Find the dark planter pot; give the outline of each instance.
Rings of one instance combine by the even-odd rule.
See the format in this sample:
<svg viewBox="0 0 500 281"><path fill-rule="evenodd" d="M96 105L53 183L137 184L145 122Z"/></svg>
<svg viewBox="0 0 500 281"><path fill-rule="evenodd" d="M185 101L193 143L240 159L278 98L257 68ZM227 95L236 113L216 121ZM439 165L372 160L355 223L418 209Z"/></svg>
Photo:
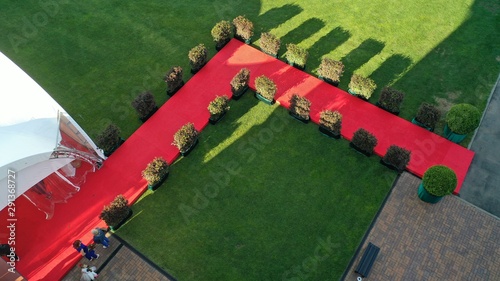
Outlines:
<svg viewBox="0 0 500 281"><path fill-rule="evenodd" d="M233 93L232 99L235 100L239 100L243 95L249 88L248 85L244 87L238 91L234 90L231 86L232 95Z"/></svg>
<svg viewBox="0 0 500 281"><path fill-rule="evenodd" d="M336 139L340 139L341 135L342 134L338 133L332 131L325 127L321 125L319 127L319 131L324 135L328 137Z"/></svg>
<svg viewBox="0 0 500 281"><path fill-rule="evenodd" d="M433 204L438 202L444 197L440 196L437 196L433 195L426 191L423 185L423 183L422 182L419 186L418 191L418 196L422 201Z"/></svg>
<svg viewBox="0 0 500 281"><path fill-rule="evenodd" d="M172 96L184 85L184 81L180 81L182 82L175 88L176 89L170 90L167 89L167 95L171 97Z"/></svg>
<svg viewBox="0 0 500 281"><path fill-rule="evenodd" d="M189 155L189 154L195 147L198 143L198 137L193 144L187 149L184 151L180 151L180 154L185 157Z"/></svg>
<svg viewBox="0 0 500 281"><path fill-rule="evenodd" d="M132 215L133 213L132 209L129 209L129 213L128 214L121 222L114 226L109 226L110 230L115 231L121 227Z"/></svg>
<svg viewBox="0 0 500 281"><path fill-rule="evenodd" d="M350 94L359 98L365 101L367 101L369 100L365 98L365 97L358 94L352 90L350 89L348 89L348 93L350 93Z"/></svg>
<svg viewBox="0 0 500 281"><path fill-rule="evenodd" d="M368 157L369 157L374 153L372 152L367 152L358 147L354 144L351 142L350 141L349 146L354 149L358 152Z"/></svg>
<svg viewBox="0 0 500 281"><path fill-rule="evenodd" d="M388 109L383 106L378 102L376 102L376 106L382 109L383 109L388 112L397 116L399 116L400 112L401 111L398 111L394 112Z"/></svg>
<svg viewBox="0 0 500 281"><path fill-rule="evenodd" d="M157 105L148 115L142 118L139 118L142 123L143 121L143 123L147 121L158 109Z"/></svg>
<svg viewBox="0 0 500 281"><path fill-rule="evenodd" d="M215 115L211 115L209 118L209 123L213 125L217 124L226 114L228 112L223 112L223 113Z"/></svg>
<svg viewBox="0 0 500 281"><path fill-rule="evenodd" d="M193 67L190 71L193 75L200 71L206 64L208 62L205 62L202 66L196 69L193 69Z"/></svg>
<svg viewBox="0 0 500 281"><path fill-rule="evenodd" d="M227 40L222 42L216 43L215 49L217 50L215 51L220 51L230 40L230 39Z"/></svg>
<svg viewBox="0 0 500 281"><path fill-rule="evenodd" d="M255 97L266 104L271 105L272 105L276 102L274 100L270 100L265 98L261 95L259 93L255 93Z"/></svg>
<svg viewBox="0 0 500 281"><path fill-rule="evenodd" d="M449 128L447 124L445 124L444 130L444 134L447 139L457 144L463 141L467 136L466 134L459 134L455 133Z"/></svg>
<svg viewBox="0 0 500 281"><path fill-rule="evenodd" d="M295 119L305 124L307 124L309 122L310 118L308 115L307 118L304 118L304 117L294 113L291 111L289 111L289 115L293 117Z"/></svg>
<svg viewBox="0 0 500 281"><path fill-rule="evenodd" d="M394 165L385 161L384 161L383 157L380 161L381 164L389 168L390 169L398 172L398 174L400 174L406 169L400 169Z"/></svg>
<svg viewBox="0 0 500 281"><path fill-rule="evenodd" d="M320 75L321 76L318 76L319 79L333 86L338 87L339 83L339 81L335 81L328 78L324 77Z"/></svg>
<svg viewBox="0 0 500 281"><path fill-rule="evenodd" d="M420 122L415 118L413 118L411 122L414 124L415 124L423 128L432 132L434 131L434 128L429 127L424 124Z"/></svg>
<svg viewBox="0 0 500 281"><path fill-rule="evenodd" d="M294 63L289 62L287 63L295 68L300 70L305 71L306 67L306 65L302 66L300 66Z"/></svg>
<svg viewBox="0 0 500 281"><path fill-rule="evenodd" d="M104 155L107 157L108 157L115 151L124 143L124 139L122 138L120 138L120 140L116 146L114 147L109 151L104 151Z"/></svg>
<svg viewBox="0 0 500 281"><path fill-rule="evenodd" d="M168 177L169 176L169 172L164 176L156 183L152 185L149 185L148 183L148 190L150 190L155 191L158 187L162 185Z"/></svg>

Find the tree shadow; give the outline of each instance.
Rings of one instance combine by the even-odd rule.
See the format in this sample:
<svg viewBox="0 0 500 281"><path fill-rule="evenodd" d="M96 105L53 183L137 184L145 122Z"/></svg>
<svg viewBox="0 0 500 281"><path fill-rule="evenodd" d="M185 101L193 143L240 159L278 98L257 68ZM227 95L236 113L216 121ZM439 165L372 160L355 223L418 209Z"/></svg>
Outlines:
<svg viewBox="0 0 500 281"><path fill-rule="evenodd" d="M310 37L324 27L325 25L324 21L320 19L316 18L312 18L305 21L299 26L289 32L285 35L281 37L282 46L284 46L288 43L298 44L304 40Z"/></svg>
<svg viewBox="0 0 500 281"><path fill-rule="evenodd" d="M294 4L287 4L280 7L273 8L258 16L255 21L258 25L260 32L266 32L278 27L278 26L282 24L291 18L297 15L304 10L299 6ZM257 35L260 37L260 34Z"/></svg>
<svg viewBox="0 0 500 281"><path fill-rule="evenodd" d="M400 54L396 54L391 56L382 63L370 76L375 82L377 84L377 88L372 96L372 100L378 100L380 94L380 90L387 85L391 85L403 76L412 63L412 60L408 57Z"/></svg>
<svg viewBox="0 0 500 281"><path fill-rule="evenodd" d="M351 35L349 31L344 29L341 27L337 27L332 30L317 41L309 48L309 54L308 65L319 66L322 57L327 54L334 50L349 39Z"/></svg>
<svg viewBox="0 0 500 281"><path fill-rule="evenodd" d="M343 75L343 79L341 80L340 85L342 88L346 88L354 71L356 70L366 63L373 57L382 51L385 45L385 44L381 42L374 39L367 39L361 43L358 47L342 58L341 60L345 66L345 71Z"/></svg>

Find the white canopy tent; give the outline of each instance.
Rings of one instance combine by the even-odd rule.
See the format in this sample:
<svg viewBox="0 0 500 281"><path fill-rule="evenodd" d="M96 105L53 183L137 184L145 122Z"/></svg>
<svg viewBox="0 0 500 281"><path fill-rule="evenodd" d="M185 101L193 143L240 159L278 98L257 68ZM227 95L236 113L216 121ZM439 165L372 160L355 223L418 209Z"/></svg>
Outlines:
<svg viewBox="0 0 500 281"><path fill-rule="evenodd" d="M51 197L52 192L57 191L58 186L57 182L64 182L74 187L74 191L78 191L82 179L74 179L79 174L84 178L85 174L76 172L82 161L93 171L101 165L105 157L79 125L28 75L1 52L0 54L0 196L0 210L5 208L8 203L8 184L14 184L16 198L23 194L38 207L47 214L47 219L52 216L46 208L47 204L25 193L51 175L59 178L62 180L53 181L48 192L45 197L53 207L53 203L62 201ZM67 193L68 188L59 186ZM10 175L15 175L15 179Z"/></svg>

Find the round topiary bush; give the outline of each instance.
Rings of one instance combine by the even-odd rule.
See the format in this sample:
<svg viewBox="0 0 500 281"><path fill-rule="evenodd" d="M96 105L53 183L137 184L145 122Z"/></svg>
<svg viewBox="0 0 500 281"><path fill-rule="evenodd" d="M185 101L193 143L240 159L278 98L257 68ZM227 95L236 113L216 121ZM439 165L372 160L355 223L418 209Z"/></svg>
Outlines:
<svg viewBox="0 0 500 281"><path fill-rule="evenodd" d="M457 104L452 107L449 111L446 116L446 122L448 126L451 131L457 134L464 135L469 133L473 131L478 127L480 122L481 114L477 108L469 104Z"/></svg>
<svg viewBox="0 0 500 281"><path fill-rule="evenodd" d="M457 178L455 172L446 166L442 165L436 165L429 168L424 174L422 181L423 186L427 192L435 196L441 197L446 195L451 194L457 185Z"/></svg>

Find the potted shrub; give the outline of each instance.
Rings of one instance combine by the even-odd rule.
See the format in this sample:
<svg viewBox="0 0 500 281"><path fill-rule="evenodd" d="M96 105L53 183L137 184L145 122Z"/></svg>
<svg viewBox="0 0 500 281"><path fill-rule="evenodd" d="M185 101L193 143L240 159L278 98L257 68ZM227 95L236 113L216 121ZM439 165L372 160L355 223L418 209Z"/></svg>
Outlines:
<svg viewBox="0 0 500 281"><path fill-rule="evenodd" d="M424 128L432 132L434 129L436 124L439 120L441 118L441 114L439 110L434 106L428 103L424 102L420 106L417 112L417 113L416 117L412 119L412 123Z"/></svg>
<svg viewBox="0 0 500 281"><path fill-rule="evenodd" d="M231 37L231 25L229 21L224 21L224 20L219 22L212 28L211 33L212 37L216 44L216 50L219 51L223 47L230 41Z"/></svg>
<svg viewBox="0 0 500 281"><path fill-rule="evenodd" d="M96 140L97 146L103 150L105 155L106 156L110 156L124 141L120 136L121 131L120 130L117 126L113 124L109 124L97 137Z"/></svg>
<svg viewBox="0 0 500 281"><path fill-rule="evenodd" d="M318 78L334 86L338 86L339 82L340 82L340 78L343 74L344 70L344 65L342 62L327 58L322 58L321 64L320 65L318 69L318 73L319 77Z"/></svg>
<svg viewBox="0 0 500 281"><path fill-rule="evenodd" d="M177 92L184 84L183 77L183 70L181 66L174 66L167 72L164 78L165 83L166 81L167 87L167 93L170 97L171 96Z"/></svg>
<svg viewBox="0 0 500 281"><path fill-rule="evenodd" d="M459 143L465 139L468 133L472 132L479 126L480 122L481 114L477 108L472 105L468 104L457 104L452 107L449 111L446 116L446 122L444 130L445 137L452 142Z"/></svg>
<svg viewBox="0 0 500 281"><path fill-rule="evenodd" d="M190 50L188 55L190 62L191 69L191 73L194 74L198 72L207 62L208 57L208 53L207 49L204 44L199 44Z"/></svg>
<svg viewBox="0 0 500 281"><path fill-rule="evenodd" d="M291 43L286 45L287 49L287 50L285 54L287 60L290 65L295 66L300 69L303 70L305 69L306 62L309 54L307 50L296 45L297 44L291 44Z"/></svg>
<svg viewBox="0 0 500 281"><path fill-rule="evenodd" d="M161 157L155 157L146 167L142 172L142 176L148 183L148 190L156 190L165 180L168 176L169 172L169 166L165 159Z"/></svg>
<svg viewBox="0 0 500 281"><path fill-rule="evenodd" d="M139 94L131 103L134 108L137 112L141 121L144 122L156 112L158 108L154 99L154 97L151 92L146 92Z"/></svg>
<svg viewBox="0 0 500 281"><path fill-rule="evenodd" d="M342 124L342 115L337 111L325 110L320 113L319 126L319 131L325 135L334 138L339 139L341 135L340 133Z"/></svg>
<svg viewBox="0 0 500 281"><path fill-rule="evenodd" d="M238 100L246 91L249 88L248 85L250 77L250 70L246 68L242 68L232 79L230 83L234 101L235 100Z"/></svg>
<svg viewBox="0 0 500 281"><path fill-rule="evenodd" d="M268 32L265 32L261 34L260 41L260 48L263 52L276 58L277 58L280 47L281 42L280 39L276 36Z"/></svg>
<svg viewBox="0 0 500 281"><path fill-rule="evenodd" d="M227 96L223 95L224 96L217 96L214 100L209 103L208 110L210 114L209 121L209 122L214 125L225 116L226 112L230 109L228 102L229 102L229 98Z"/></svg>
<svg viewBox="0 0 500 281"><path fill-rule="evenodd" d="M108 205L104 207L99 217L100 219L104 220L111 230L117 230L132 214L132 209L128 205L128 200L124 196L120 194Z"/></svg>
<svg viewBox="0 0 500 281"><path fill-rule="evenodd" d="M351 94L361 98L365 100L368 100L371 96L376 87L377 87L375 83L372 79L357 74L353 74L353 75L348 86L349 88L348 92Z"/></svg>
<svg viewBox="0 0 500 281"><path fill-rule="evenodd" d="M375 146L377 145L378 141L376 137L372 134L366 130L362 128L361 128L354 132L354 133L353 137L350 143L350 146L366 156L369 156L373 154Z"/></svg>
<svg viewBox="0 0 500 281"><path fill-rule="evenodd" d="M193 123L187 123L180 128L174 135L174 140L172 144L176 146L179 150L182 156L187 156L192 150L196 145L198 141L199 132L195 128Z"/></svg>
<svg viewBox="0 0 500 281"><path fill-rule="evenodd" d="M391 145L387 150L386 154L384 156L381 160L381 163L390 168L397 171L398 173L402 173L406 168L410 160L411 155L411 151L396 145Z"/></svg>
<svg viewBox="0 0 500 281"><path fill-rule="evenodd" d="M265 103L270 105L274 103L274 97L277 91L277 88L274 82L269 78L264 75L261 75L255 79L256 94L255 92L255 94L257 98Z"/></svg>
<svg viewBox="0 0 500 281"><path fill-rule="evenodd" d="M309 117L311 103L306 97L300 96L297 94L293 94L289 100L290 104L289 114L295 118L296 119L304 123L308 123L309 119L310 121L310 115Z"/></svg>
<svg viewBox="0 0 500 281"><path fill-rule="evenodd" d="M404 93L390 87L384 87L381 92L381 94L378 103L377 101L377 106L393 114L398 115L400 111L400 107L403 101L404 97Z"/></svg>
<svg viewBox="0 0 500 281"><path fill-rule="evenodd" d="M423 176L422 181L418 189L418 197L423 201L429 203L436 203L440 201L443 197L452 193L456 187L457 183L457 178L455 172L446 166L442 165L435 165L426 170Z"/></svg>
<svg viewBox="0 0 500 281"><path fill-rule="evenodd" d="M232 22L235 28L235 33L234 37L239 40L245 42L246 44L250 44L251 42L251 37L253 36L253 32L254 28L253 23L245 17L240 15L240 16L234 18Z"/></svg>

